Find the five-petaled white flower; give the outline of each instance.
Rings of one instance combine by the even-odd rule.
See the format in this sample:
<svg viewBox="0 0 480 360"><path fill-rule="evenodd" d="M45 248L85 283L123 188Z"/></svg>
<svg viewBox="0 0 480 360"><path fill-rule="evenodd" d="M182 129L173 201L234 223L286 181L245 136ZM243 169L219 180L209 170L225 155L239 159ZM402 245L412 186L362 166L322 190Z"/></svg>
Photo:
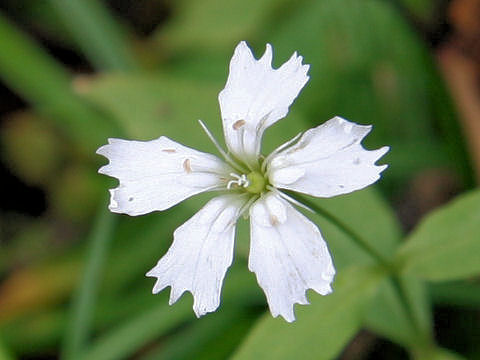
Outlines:
<svg viewBox="0 0 480 360"><path fill-rule="evenodd" d="M317 226L291 205L300 205L279 189L286 189L318 197L330 197L364 188L378 180L386 165L378 166L374 163L388 151L388 146L369 152L359 144L372 128L353 123L337 117L294 138L265 157L261 156L261 138L267 128L286 116L290 106L308 80L307 72L309 68L296 53L278 69L271 68L272 48L268 43L263 57L256 61L245 41L236 46L230 65L230 71L226 85L219 95L219 100L227 151L223 151L202 123L204 128L225 159L186 147L163 136L152 141L133 141L110 139L108 144L99 148L97 152L111 160L99 172L119 179L119 186L111 191L110 211L134 216L167 209L189 197L205 191L223 191L221 195L212 199L197 213L175 231L173 244L165 255L147 275L158 278L152 292L157 293L167 286L171 287L170 304L174 303L187 290L194 296L194 313L199 316L216 310L219 305L221 288L226 271L232 262L236 221L243 214L250 214L250 250L248 268L256 274L258 282L264 291L273 317L280 315L290 322L294 320L294 303L307 304L306 291L312 289L323 295L330 293L335 271L327 246Z"/></svg>

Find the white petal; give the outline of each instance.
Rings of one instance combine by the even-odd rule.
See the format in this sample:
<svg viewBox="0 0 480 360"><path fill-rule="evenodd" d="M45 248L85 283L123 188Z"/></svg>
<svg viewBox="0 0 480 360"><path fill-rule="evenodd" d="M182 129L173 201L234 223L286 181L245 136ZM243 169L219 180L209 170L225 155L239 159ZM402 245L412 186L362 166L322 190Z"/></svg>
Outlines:
<svg viewBox="0 0 480 360"><path fill-rule="evenodd" d="M268 166L269 181L275 187L292 190L319 197L329 197L354 191L365 187L375 182L380 178L380 174L388 165L382 165L378 166L374 163L390 149L386 147L371 151L367 150L361 145L361 141L371 131L371 126L364 126L336 117L319 126L306 131L296 144L270 157Z"/></svg>
<svg viewBox="0 0 480 360"><path fill-rule="evenodd" d="M278 69L273 69L271 65L272 57L272 48L270 44L266 44L266 50L262 58L256 60L246 43L242 41L236 48L230 63L230 71L225 88L220 92L219 97L225 137L229 150L238 157L246 161L255 161L260 151L260 144L262 135L265 129L287 115L289 107L310 77L306 75L310 66L302 64L302 57L294 53L291 58Z"/></svg>
<svg viewBox="0 0 480 360"><path fill-rule="evenodd" d="M110 159L109 164L100 168L99 172L119 179L120 185L116 188L111 190L111 199L109 208L112 212L123 213L130 215L139 215L158 210L164 210L195 194L214 189L225 183L225 174L232 172L231 168L215 156L192 149L175 142L166 137L161 137L155 140L147 141L132 141L117 139L109 139L109 144L100 147L96 152Z"/></svg>
<svg viewBox="0 0 480 360"><path fill-rule="evenodd" d="M254 203L250 210L251 242L249 260L249 269L255 273L259 284L265 292L271 313L275 317L280 315L290 322L295 320L293 307L295 303L308 304L305 291L310 288L323 295L329 294L332 290L330 285L333 280L335 272L327 246L318 228L308 219L279 196L269 193Z"/></svg>
<svg viewBox="0 0 480 360"><path fill-rule="evenodd" d="M244 197L237 195L225 195L213 199L209 202L196 214L174 232L174 242L164 257L162 257L156 266L145 275L158 278L152 292L157 293L171 285L170 300L170 305L177 301L180 296L186 291L193 293L194 301L193 310L198 317L216 310L220 303L220 296L223 279L228 268L232 264L235 226L241 206L245 203Z"/></svg>

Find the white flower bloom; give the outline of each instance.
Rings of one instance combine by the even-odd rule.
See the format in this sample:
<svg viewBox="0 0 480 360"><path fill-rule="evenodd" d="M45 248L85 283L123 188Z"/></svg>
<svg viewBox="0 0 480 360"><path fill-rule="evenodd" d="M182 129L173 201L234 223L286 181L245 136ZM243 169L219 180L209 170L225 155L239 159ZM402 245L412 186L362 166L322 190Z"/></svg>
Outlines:
<svg viewBox="0 0 480 360"><path fill-rule="evenodd" d="M372 128L336 117L281 146L267 157L261 156L261 139L265 130L288 113L288 109L308 80L308 67L296 53L278 69L271 68L272 48L268 44L263 56L257 61L245 42L241 42L236 48L230 64L230 73L225 87L219 95L225 140L228 152L223 151L202 123L209 137L213 140L224 159L186 147L165 137L150 141L133 141L110 139L108 144L99 148L97 153L109 158L109 164L100 168L99 172L119 179L119 186L111 191L110 211L138 215L169 208L189 197L204 191L222 191L221 195L211 200L196 214L175 231L173 243L167 253L147 275L158 278L152 292L157 293L166 287L171 286L170 305L186 291L192 292L194 299L194 310L197 317L216 310L220 303L221 286L227 270L232 263L236 220L243 214L249 214L251 239L249 261L249 269L256 274L257 280L264 291L273 317L280 315L290 322L294 320L294 303L307 304L306 291L312 289L323 295L330 293L335 271L328 248L317 226L291 205L300 205L280 190L286 189L318 197L330 197L364 188L378 180L386 165L378 166L374 163L389 150L387 146L371 152L363 148L361 142Z"/></svg>

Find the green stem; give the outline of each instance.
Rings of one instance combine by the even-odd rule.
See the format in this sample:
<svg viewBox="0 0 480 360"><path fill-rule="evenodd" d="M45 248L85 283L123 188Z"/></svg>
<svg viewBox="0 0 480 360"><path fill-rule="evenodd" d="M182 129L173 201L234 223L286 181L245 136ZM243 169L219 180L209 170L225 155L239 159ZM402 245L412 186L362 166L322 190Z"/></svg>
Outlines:
<svg viewBox="0 0 480 360"><path fill-rule="evenodd" d="M101 277L100 275L103 269L116 221L116 217L106 210L106 205L102 202L99 212L89 238L90 247L87 259L87 262L83 278L73 299L72 304L70 327L67 331L62 350L62 359L75 359L81 352L84 348L88 338L94 306Z"/></svg>

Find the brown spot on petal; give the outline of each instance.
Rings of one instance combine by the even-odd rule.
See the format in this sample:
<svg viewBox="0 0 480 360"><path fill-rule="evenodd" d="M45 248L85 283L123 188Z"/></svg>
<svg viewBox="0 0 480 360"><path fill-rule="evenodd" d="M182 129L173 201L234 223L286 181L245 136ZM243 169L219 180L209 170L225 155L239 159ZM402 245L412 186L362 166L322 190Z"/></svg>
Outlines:
<svg viewBox="0 0 480 360"><path fill-rule="evenodd" d="M191 173L192 171L190 159L185 159L183 163L183 167L186 173Z"/></svg>
<svg viewBox="0 0 480 360"><path fill-rule="evenodd" d="M239 120L234 123L233 124L232 126L234 130L238 130L239 129L243 126L245 125L246 121L244 120Z"/></svg>
<svg viewBox="0 0 480 360"><path fill-rule="evenodd" d="M279 223L278 218L274 215L270 215L270 222L272 226L274 226L278 224Z"/></svg>
<svg viewBox="0 0 480 360"><path fill-rule="evenodd" d="M176 153L176 150L174 149L163 149L162 152L169 153Z"/></svg>

